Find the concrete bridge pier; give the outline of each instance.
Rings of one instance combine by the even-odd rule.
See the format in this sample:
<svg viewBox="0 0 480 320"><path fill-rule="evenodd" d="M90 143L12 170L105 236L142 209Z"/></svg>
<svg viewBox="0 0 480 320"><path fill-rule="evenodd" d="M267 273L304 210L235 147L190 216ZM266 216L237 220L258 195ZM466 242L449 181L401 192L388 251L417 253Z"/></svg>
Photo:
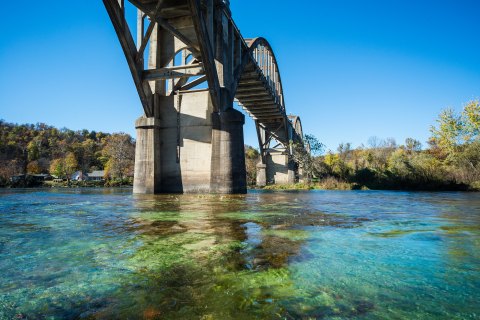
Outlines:
<svg viewBox="0 0 480 320"><path fill-rule="evenodd" d="M268 151L265 157L265 163L261 162L257 163L257 172L256 185L259 187L263 187L269 184L293 184L297 181L298 171L296 166L294 162L289 159L288 155L283 152L275 150L271 150L273 151Z"/></svg>
<svg viewBox="0 0 480 320"><path fill-rule="evenodd" d="M297 172L295 164L289 157L287 153L283 151L275 150L270 150L267 154L265 167L266 179L266 183L283 184L294 184L296 181ZM263 182L262 180L257 182Z"/></svg>
<svg viewBox="0 0 480 320"><path fill-rule="evenodd" d="M160 186L158 182L160 179L160 162L157 160L160 159L160 120L152 117L148 118L143 116L136 120L135 124L137 136L136 142L135 159L134 187L132 192L142 194L153 194L160 191ZM152 146L157 146L159 147L152 148Z"/></svg>
<svg viewBox="0 0 480 320"><path fill-rule="evenodd" d="M243 131L244 117L242 113L233 109L228 109L222 112L213 112L213 108L208 90L180 95L182 96L159 97L158 117L141 117L136 121L137 137L134 184L134 193L148 194L165 193L246 193L246 178L244 152Z"/></svg>
<svg viewBox="0 0 480 320"><path fill-rule="evenodd" d="M240 112L232 108L222 112L212 113L213 126L212 129L212 149L211 192L220 193L246 193L246 174L244 144L243 127L245 120L244 115Z"/></svg>
<svg viewBox="0 0 480 320"><path fill-rule="evenodd" d="M170 31L156 25L151 30L148 60L148 68L162 75L147 82L153 95L153 117L139 119L136 124L137 130L137 143L134 188L134 193L246 193L246 174L245 170L243 125L245 120L242 113L233 109L233 96L229 90L233 81L233 74L230 63L222 63L233 59L227 53L231 55L234 51L221 48L230 45L228 39L223 39L224 31L217 34L219 48L215 68L218 69L219 87L216 91L216 96L211 95L212 90L200 88L194 89L197 84L184 87L188 82L188 73L192 66L194 75L206 73L206 61L198 62L185 47L185 43L172 35ZM186 68L186 74L182 75L182 68ZM177 64L183 67L179 70ZM180 76L176 78L171 75Z"/></svg>
<svg viewBox="0 0 480 320"><path fill-rule="evenodd" d="M267 165L261 162L259 163L258 163L256 167L257 169L256 182L256 186L259 187L265 187L267 184Z"/></svg>

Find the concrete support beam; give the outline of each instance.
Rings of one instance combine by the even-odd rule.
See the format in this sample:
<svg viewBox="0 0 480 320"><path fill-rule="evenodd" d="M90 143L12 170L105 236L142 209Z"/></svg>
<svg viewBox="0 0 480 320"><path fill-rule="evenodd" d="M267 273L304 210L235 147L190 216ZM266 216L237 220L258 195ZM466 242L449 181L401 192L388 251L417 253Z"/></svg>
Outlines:
<svg viewBox="0 0 480 320"><path fill-rule="evenodd" d="M135 167L133 192L139 194L153 194L160 191L159 184L161 175L160 166L160 121L154 118L140 117L135 123L137 133L135 159Z"/></svg>
<svg viewBox="0 0 480 320"><path fill-rule="evenodd" d="M256 182L257 187L263 187L267 185L267 168L266 170L267 165L262 163L258 163L256 167L257 167L257 171Z"/></svg>
<svg viewBox="0 0 480 320"><path fill-rule="evenodd" d="M212 121L211 116L213 108L208 90L176 96L164 97L159 98L160 108L160 117L162 121L160 128L161 166L161 193L210 193L210 185L212 146Z"/></svg>
<svg viewBox="0 0 480 320"><path fill-rule="evenodd" d="M276 184L292 184L296 182L297 170L294 162L290 160L288 154L284 152L273 149L269 149L266 164L267 178L267 182L272 182Z"/></svg>
<svg viewBox="0 0 480 320"><path fill-rule="evenodd" d="M227 109L226 111L212 114L213 129L212 136L212 150L211 191L218 193L246 193L246 176L243 127L245 120L243 113L233 109Z"/></svg>
<svg viewBox="0 0 480 320"><path fill-rule="evenodd" d="M287 180L287 184L294 184L296 181L296 174L295 165L292 161L288 161L288 167Z"/></svg>
<svg viewBox="0 0 480 320"><path fill-rule="evenodd" d="M134 188L134 192L147 194L160 193L246 193L246 177L243 132L244 117L242 113L233 109L222 112L213 112L213 107L208 91L184 94L181 98L173 97L160 97L159 102L159 119L142 117L136 121L137 137Z"/></svg>

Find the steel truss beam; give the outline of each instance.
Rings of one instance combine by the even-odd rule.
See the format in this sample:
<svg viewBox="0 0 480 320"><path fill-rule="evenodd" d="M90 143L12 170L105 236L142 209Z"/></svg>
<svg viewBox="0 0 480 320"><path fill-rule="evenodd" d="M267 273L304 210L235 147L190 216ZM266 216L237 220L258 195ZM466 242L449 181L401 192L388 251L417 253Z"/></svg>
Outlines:
<svg viewBox="0 0 480 320"><path fill-rule="evenodd" d="M153 95L149 85L142 80L143 62L137 60L138 52L133 38L125 18L125 13L123 3L123 1L113 0L103 0L103 2L119 39L132 75L138 93L145 113L148 117L153 115Z"/></svg>
<svg viewBox="0 0 480 320"><path fill-rule="evenodd" d="M166 67L157 69L151 69L143 71L142 75L144 81L165 80L169 79L184 78L188 78L193 76L204 75L204 69L201 63L198 64L186 65L170 67Z"/></svg>

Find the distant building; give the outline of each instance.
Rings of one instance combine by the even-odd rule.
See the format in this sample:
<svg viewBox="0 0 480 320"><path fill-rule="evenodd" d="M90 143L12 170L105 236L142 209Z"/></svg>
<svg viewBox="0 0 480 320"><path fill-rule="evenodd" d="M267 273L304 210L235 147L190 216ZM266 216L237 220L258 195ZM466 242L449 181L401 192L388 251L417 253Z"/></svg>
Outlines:
<svg viewBox="0 0 480 320"><path fill-rule="evenodd" d="M24 174L20 174L22 175L15 175L11 177L10 176L10 181L13 183L17 183L25 181L26 175Z"/></svg>
<svg viewBox="0 0 480 320"><path fill-rule="evenodd" d="M70 178L70 180L75 181L82 181L87 180L86 177L87 179L86 175L84 175L82 171L78 171L74 173L73 173Z"/></svg>
<svg viewBox="0 0 480 320"><path fill-rule="evenodd" d="M103 170L97 170L87 174L87 180L90 181L100 181L104 180L105 171Z"/></svg>

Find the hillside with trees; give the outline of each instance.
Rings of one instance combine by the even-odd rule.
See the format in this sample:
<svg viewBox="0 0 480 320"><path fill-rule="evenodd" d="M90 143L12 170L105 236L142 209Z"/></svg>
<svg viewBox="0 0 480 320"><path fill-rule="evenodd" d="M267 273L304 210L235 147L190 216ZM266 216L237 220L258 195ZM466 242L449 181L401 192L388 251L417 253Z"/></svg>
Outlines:
<svg viewBox="0 0 480 320"><path fill-rule="evenodd" d="M133 176L134 158L134 140L130 135L122 133L111 134L85 130L75 131L64 128L60 129L41 123L20 125L10 123L0 120L0 185L7 185L11 176L26 174L36 174L47 173L57 177L67 179L76 171L90 172L96 170L105 170L105 178L111 180L118 180Z"/></svg>

